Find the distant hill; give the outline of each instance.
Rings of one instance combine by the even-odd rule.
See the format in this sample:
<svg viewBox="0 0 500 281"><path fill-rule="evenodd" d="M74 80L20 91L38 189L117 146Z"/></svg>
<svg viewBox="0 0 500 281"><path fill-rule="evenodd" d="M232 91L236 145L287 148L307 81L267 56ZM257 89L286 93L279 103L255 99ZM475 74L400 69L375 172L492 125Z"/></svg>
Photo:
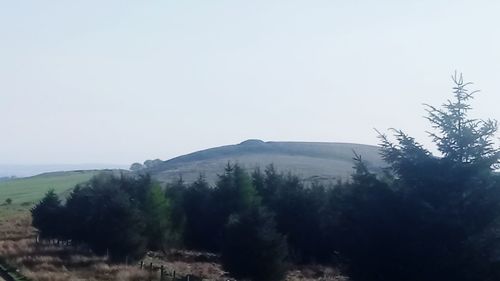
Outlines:
<svg viewBox="0 0 500 281"><path fill-rule="evenodd" d="M253 171L257 167L263 169L271 163L280 171L293 173L308 181L334 181L338 179L348 179L352 172L354 151L361 156L369 167L375 171L379 171L384 164L380 156L378 147L369 145L346 143L304 142L266 142L259 140L248 140L238 144L207 149L174 158L166 161L162 161L147 169L155 179L165 182L173 182L181 177L188 183L194 181L202 173L211 184L217 180L217 174L221 174L228 162L237 163L249 171Z"/></svg>
<svg viewBox="0 0 500 281"><path fill-rule="evenodd" d="M204 175L209 182L213 184L217 180L217 175L223 173L224 169L228 162L237 163L251 172L257 167L264 168L272 163L278 171L290 172L308 181L334 181L338 179L348 179L352 172L354 151L361 156L370 169L376 172L380 170L384 165L379 154L378 147L368 145L344 143L304 142L264 142L260 140L248 140L239 144L223 146L199 151L170 159L166 161L153 160L154 165L146 170L156 179L163 182L173 182L181 177L188 183L197 179L200 174ZM0 179L0 205L8 198L13 199L13 204L32 203L42 198L49 189L53 189L64 198L75 185L86 181L95 175L105 170L78 170L74 171L44 173L31 177L19 178L5 177ZM118 172L126 170L106 170Z"/></svg>
<svg viewBox="0 0 500 281"><path fill-rule="evenodd" d="M11 199L13 204L29 204L34 203L41 199L48 190L52 189L64 198L76 184L86 182L93 176L105 170L82 170L80 171L56 172L46 173L31 177L10 179L6 181L0 182L0 204L4 203L7 198ZM106 170L110 172L114 170Z"/></svg>
<svg viewBox="0 0 500 281"><path fill-rule="evenodd" d="M27 177L49 172L60 171L90 170L113 169L125 169L129 168L125 165L113 164L94 164L90 163L88 164L53 164L31 165L22 165L0 164L0 181L5 180L5 178L14 177Z"/></svg>

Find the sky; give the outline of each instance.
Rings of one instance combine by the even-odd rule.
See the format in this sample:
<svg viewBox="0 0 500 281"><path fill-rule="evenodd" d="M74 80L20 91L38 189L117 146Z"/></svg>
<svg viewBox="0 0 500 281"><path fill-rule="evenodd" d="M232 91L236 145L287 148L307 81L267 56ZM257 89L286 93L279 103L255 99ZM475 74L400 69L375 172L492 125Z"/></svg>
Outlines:
<svg viewBox="0 0 500 281"><path fill-rule="evenodd" d="M402 129L430 148L432 144L426 133L430 128L422 103L440 105L451 97L451 75L456 71L463 72L465 80L474 82L472 89L481 89L473 103L473 117L500 119L500 16L500 1L421 0L417 1L384 0L376 1L257 0L143 1L56 1L0 1L0 164L104 163L127 164L156 158L165 159L202 149L240 142L244 140L346 142L378 144L375 128L382 131L392 128Z"/></svg>

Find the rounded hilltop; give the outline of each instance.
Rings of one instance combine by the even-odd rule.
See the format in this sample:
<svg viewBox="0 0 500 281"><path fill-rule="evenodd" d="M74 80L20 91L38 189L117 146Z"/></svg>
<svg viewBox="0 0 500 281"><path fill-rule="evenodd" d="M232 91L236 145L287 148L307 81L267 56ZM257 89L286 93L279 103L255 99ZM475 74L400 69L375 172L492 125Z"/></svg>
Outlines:
<svg viewBox="0 0 500 281"><path fill-rule="evenodd" d="M266 143L262 140L258 139L249 139L244 141L240 143L238 144L240 145L257 145L264 144Z"/></svg>
<svg viewBox="0 0 500 281"><path fill-rule="evenodd" d="M380 171L381 167L385 166L379 154L379 148L375 146L350 143L265 141L258 139L249 139L236 144L210 148L183 155L164 161L159 161L157 165L147 170L156 179L162 182L173 182L181 177L188 183L196 180L201 173L211 184L215 183L219 176L224 170L228 163L238 164L250 172L259 167L263 169L272 163L279 171L286 173L291 172L308 181L315 181L319 180L334 181L340 179L349 179L352 172L354 151L361 156L369 168L375 172Z"/></svg>

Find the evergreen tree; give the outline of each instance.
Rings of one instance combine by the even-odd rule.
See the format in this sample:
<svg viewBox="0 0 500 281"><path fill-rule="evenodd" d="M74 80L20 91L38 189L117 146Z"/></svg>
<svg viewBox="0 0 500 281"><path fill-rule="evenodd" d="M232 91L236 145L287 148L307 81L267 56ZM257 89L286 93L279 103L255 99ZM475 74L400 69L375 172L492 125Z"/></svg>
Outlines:
<svg viewBox="0 0 500 281"><path fill-rule="evenodd" d="M253 207L241 213L232 215L226 227L221 257L223 266L233 277L261 281L283 280L287 267L286 259L287 255L286 241L284 236L276 232L274 221L270 213L260 207Z"/></svg>
<svg viewBox="0 0 500 281"><path fill-rule="evenodd" d="M184 199L187 187L181 176L178 180L171 184L167 184L165 192L165 196L169 199L170 205L170 214L169 218L170 222L169 239L169 243L173 246L180 246L182 243L184 230L186 221L186 217L184 207Z"/></svg>
<svg viewBox="0 0 500 281"><path fill-rule="evenodd" d="M350 274L355 280L384 281L398 280L419 281L457 280L461 281L496 280L500 278L497 261L497 254L500 248L497 232L500 215L500 180L494 169L498 161L499 150L492 144L497 122L489 120L485 121L468 118L470 102L474 92L469 92L461 76L454 75L454 100L449 101L440 108L428 106L428 119L435 130L430 134L441 155L436 157L410 136L401 131L395 131L395 143L381 133L383 159L390 165L393 177L383 181L367 171L363 165L358 165L350 187L339 192L336 203L337 213L336 217L338 249L349 265Z"/></svg>
<svg viewBox="0 0 500 281"><path fill-rule="evenodd" d="M275 214L276 223L278 232L286 234L290 257L294 262L303 263L323 261L328 260L329 255L325 251L326 247L323 243L322 222L322 217L321 213L326 203L326 194L324 188L319 185L314 185L307 188L299 178L290 174L287 175L277 172L272 164L266 168L265 172L255 171L252 176L258 194L262 199L262 204Z"/></svg>
<svg viewBox="0 0 500 281"><path fill-rule="evenodd" d="M401 251L408 242L401 231L412 227L402 211L398 194L391 189L387 184L377 179L376 175L369 172L359 156L355 157L355 172L352 176L352 181L331 191L331 200L329 206L329 210L325 213L326 225L323 230L336 251L341 253L339 262L345 263L348 268L348 273L353 280L379 281L392 280L413 280L407 278L405 268L402 272L400 268L408 265L404 262L405 257ZM327 243L327 249L333 249Z"/></svg>
<svg viewBox="0 0 500 281"><path fill-rule="evenodd" d="M62 217L63 215L61 202L59 198L52 188L47 192L42 200L31 209L32 219L32 225L40 231L41 238L50 238L48 239L60 238L63 236L63 232Z"/></svg>
<svg viewBox="0 0 500 281"><path fill-rule="evenodd" d="M231 165L228 163L224 174L220 175L217 183L213 192L213 201L211 223L213 233L208 234L212 236L213 244L211 250L216 251L220 250L220 244L222 240L222 233L230 215L244 212L260 202L255 189L249 176L239 165Z"/></svg>
<svg viewBox="0 0 500 281"><path fill-rule="evenodd" d="M123 176L117 177L111 174L101 174L91 179L88 183L77 186L70 195L66 203L65 209L67 221L68 233L68 238L77 243L85 243L98 254L110 254L111 259L120 260L138 258L145 252L148 241L146 234L148 224L145 214L145 208L148 196L148 188L141 185L150 183L148 179ZM146 194L142 194L130 187L135 187Z"/></svg>
<svg viewBox="0 0 500 281"><path fill-rule="evenodd" d="M173 241L177 240L174 233L171 232L170 220L171 206L169 201L166 197L160 186L155 184L149 189L144 210L144 214L146 222L146 232L145 234L148 238L148 248L152 250L163 250Z"/></svg>
<svg viewBox="0 0 500 281"><path fill-rule="evenodd" d="M214 227L216 225L213 220L214 216L213 211L213 207L216 203L212 199L212 190L204 178L201 175L186 191L183 203L184 203L184 210L186 218L184 232L184 243L187 248L192 249L210 250L215 248L217 236L212 235L221 230Z"/></svg>

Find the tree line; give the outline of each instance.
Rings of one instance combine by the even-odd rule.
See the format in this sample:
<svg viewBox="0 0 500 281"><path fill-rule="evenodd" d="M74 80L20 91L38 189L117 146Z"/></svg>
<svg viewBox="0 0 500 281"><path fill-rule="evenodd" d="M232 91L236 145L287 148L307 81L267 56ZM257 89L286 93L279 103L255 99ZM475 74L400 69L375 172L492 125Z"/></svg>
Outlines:
<svg viewBox="0 0 500 281"><path fill-rule="evenodd" d="M460 75L454 75L453 98L441 107L426 106L432 128L431 137L439 152L436 156L403 131L394 130L393 138L379 133L382 156L388 167L383 173L375 174L368 170L360 155L354 155L354 170L350 181L329 184L306 184L297 176L278 172L272 165L249 174L241 166L228 164L214 186L210 186L202 176L192 184L185 184L182 180L162 187L147 175L139 174L124 175L102 174L83 184L76 186L64 203L51 191L32 210L33 224L44 238L69 240L86 245L99 254L108 254L115 260L139 258L148 250L164 250L170 248L185 248L219 253L224 267L235 277L256 280L282 280L290 265L317 263L339 266L352 280L369 281L500 280L500 178L497 172L499 152L494 143L494 135L497 129L496 121L469 118L473 94Z"/></svg>

